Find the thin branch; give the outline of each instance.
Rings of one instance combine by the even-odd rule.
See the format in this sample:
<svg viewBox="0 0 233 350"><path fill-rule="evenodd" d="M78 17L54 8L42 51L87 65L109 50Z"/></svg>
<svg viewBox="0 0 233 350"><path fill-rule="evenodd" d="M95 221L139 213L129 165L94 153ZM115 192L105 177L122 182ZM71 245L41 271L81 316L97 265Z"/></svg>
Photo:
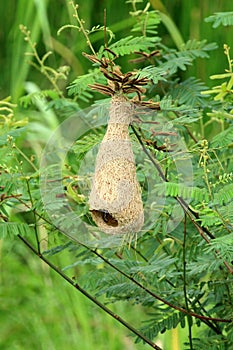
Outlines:
<svg viewBox="0 0 233 350"><path fill-rule="evenodd" d="M34 206L34 204L30 189L29 181L30 180L26 179L27 188L31 204L32 211L34 219L34 230L36 239L38 254L41 254L40 245L39 237L38 236L37 223L37 219L36 212Z"/></svg>
<svg viewBox="0 0 233 350"><path fill-rule="evenodd" d="M193 224L196 228L199 233L207 243L210 243L210 239L214 239L215 237L208 229L199 225L195 220L196 219L200 219L199 218L198 214L193 211L185 201L184 199L178 196L175 197L175 198L181 206L186 214L187 214ZM144 152L148 157L157 170L159 174L159 175L164 182L168 182L168 181L160 166L158 162L155 161L155 160L145 146L140 136L134 127L131 124L131 127L134 133L138 140L141 145ZM233 273L233 269L229 264L227 261L223 262L227 269L232 275ZM218 251L216 251L216 255L220 255ZM193 218L194 215L195 219Z"/></svg>
<svg viewBox="0 0 233 350"><path fill-rule="evenodd" d="M88 249L114 269L131 281L147 293L156 299L167 305L172 308L186 314L186 315L193 316L196 318L203 320L209 320L219 322L230 323L233 321L230 319L223 319L217 318L207 317L185 309L176 305L173 304L164 299L153 292L136 280L130 275L129 275L114 265L107 259L105 257L98 253L98 251L90 249L87 247Z"/></svg>
<svg viewBox="0 0 233 350"><path fill-rule="evenodd" d="M172 308L188 315L203 320L207 320L226 323L230 323L233 321L230 319L226 319L207 317L203 315L198 314L194 312L189 311L183 308L173 304L167 301L161 297L154 293L132 277L117 267L113 264L96 250L90 248L83 243L82 243L75 238L71 236L66 232L65 232L38 213L36 214L47 223L52 226L73 241L77 243L88 250L95 255L105 262L108 265L128 279L135 284L140 288L153 297L158 300ZM30 207L25 203L20 199L20 198L16 198L27 207Z"/></svg>
<svg viewBox="0 0 233 350"><path fill-rule="evenodd" d="M75 1L71 1L71 4L73 8L74 12L73 16L76 18L80 27L80 29L84 36L88 45L90 48L93 54L96 55L95 51L90 40L87 32L84 27L84 23L86 23L81 19L80 18L78 12L78 5L73 2Z"/></svg>
<svg viewBox="0 0 233 350"><path fill-rule="evenodd" d="M52 263L40 253L32 246L30 242L20 235L18 235L18 238L36 255L52 269L76 289L99 307L108 314L140 338L154 349L158 350L162 350L160 347L150 340L119 316L113 312L102 303L90 294L85 290L75 281L74 281L65 274L56 266Z"/></svg>
<svg viewBox="0 0 233 350"><path fill-rule="evenodd" d="M104 10L104 40L105 48L107 48L108 44L107 40L106 25L106 7Z"/></svg>
<svg viewBox="0 0 233 350"><path fill-rule="evenodd" d="M16 144L14 142L14 146L13 146L17 151L18 152L19 152L22 157L29 163L35 172L39 171L38 170L36 166L34 164L24 152L19 148L18 148Z"/></svg>
<svg viewBox="0 0 233 350"><path fill-rule="evenodd" d="M183 262L183 288L185 303L186 309L189 310L188 298L186 284L187 284L186 275L186 247L187 229L187 220L186 213L184 213L184 228L183 247L183 254L182 258ZM192 333L192 321L191 317L188 317L188 333L189 340L190 350L193 350Z"/></svg>
<svg viewBox="0 0 233 350"><path fill-rule="evenodd" d="M187 126L185 126L185 128L187 132L194 142L197 144L198 142L197 138L196 138Z"/></svg>
<svg viewBox="0 0 233 350"><path fill-rule="evenodd" d="M168 181L162 171L159 164L155 160L151 155L149 151L146 148L143 142L140 137L140 136L132 124L131 127L134 133L138 140L141 145L144 152L148 157L151 161L152 163L156 168L159 174L163 181L168 182Z"/></svg>

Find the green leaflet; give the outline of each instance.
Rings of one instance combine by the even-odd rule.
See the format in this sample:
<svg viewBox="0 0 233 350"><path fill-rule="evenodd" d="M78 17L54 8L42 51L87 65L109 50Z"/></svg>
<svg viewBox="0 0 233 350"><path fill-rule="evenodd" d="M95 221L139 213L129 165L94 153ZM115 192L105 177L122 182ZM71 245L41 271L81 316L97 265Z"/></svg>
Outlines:
<svg viewBox="0 0 233 350"><path fill-rule="evenodd" d="M24 223L12 222L0 222L0 239L7 238L12 238L18 235L25 236L27 236L31 234L32 233L32 229L31 228L28 224Z"/></svg>
<svg viewBox="0 0 233 350"><path fill-rule="evenodd" d="M141 13L139 17L141 21L137 21L135 25L133 26L132 31L133 32L138 32L143 33L144 36L150 35L152 36L156 36L158 32L157 31L158 24L161 22L162 18L161 13L160 13L157 11L149 11L151 12ZM131 14L133 15L132 11Z"/></svg>
<svg viewBox="0 0 233 350"><path fill-rule="evenodd" d="M92 93L89 87L89 85L91 85L97 82L97 80L101 78L102 74L100 73L99 69L94 69L89 71L89 73L80 76L75 79L68 87L68 95L70 96L74 95L83 100L88 102L91 98L92 97Z"/></svg>
<svg viewBox="0 0 233 350"><path fill-rule="evenodd" d="M208 102L206 102L206 95L202 95L202 91L206 90L207 88L203 82L193 77L191 77L186 80L182 82L178 83L174 85L174 89L171 91L171 95L173 99L178 101L179 104L193 107L197 107L197 105L200 105L204 107Z"/></svg>
<svg viewBox="0 0 233 350"><path fill-rule="evenodd" d="M149 322L146 322L146 326L140 329L151 339L154 339L159 333L163 333L167 330L174 328L176 328L179 323L183 329L185 327L185 323L186 317L184 314L176 312L177 311L170 313L169 311L165 310L164 309L164 313L163 320L160 319L156 313L151 315L152 317ZM137 339L137 342L140 342L140 339Z"/></svg>
<svg viewBox="0 0 233 350"><path fill-rule="evenodd" d="M225 259L228 261L231 261L233 254L233 233L232 233L216 238L210 242L212 243L207 247L206 246L205 251L209 253L213 252L218 251L222 261Z"/></svg>
<svg viewBox="0 0 233 350"><path fill-rule="evenodd" d="M82 160L85 155L88 151L92 149L99 144L100 144L104 135L104 130L103 128L99 128L98 131L94 130L92 130L82 137L83 138L78 139L72 149L76 155L77 158L76 161L79 160L79 161Z"/></svg>
<svg viewBox="0 0 233 350"><path fill-rule="evenodd" d="M213 15L210 16L205 19L205 22L213 23L212 26L214 28L216 28L221 25L226 26L228 26L233 25L233 12L218 12Z"/></svg>
<svg viewBox="0 0 233 350"><path fill-rule="evenodd" d="M232 126L227 129L219 133L212 139L211 146L214 147L221 147L219 148L225 147L233 143L233 126Z"/></svg>
<svg viewBox="0 0 233 350"><path fill-rule="evenodd" d="M221 189L214 193L214 203L217 205L221 205L226 204L229 202L233 201L233 184L225 184Z"/></svg>
<svg viewBox="0 0 233 350"><path fill-rule="evenodd" d="M185 199L191 199L195 200L199 202L205 201L207 202L209 198L207 191L205 189L196 187L188 187L183 184L174 183L170 182L169 182L164 183L155 185L155 192L157 192L160 196L164 195L173 197L177 197L177 196L181 197Z"/></svg>
<svg viewBox="0 0 233 350"><path fill-rule="evenodd" d="M197 41L199 40L194 39L193 40L189 40L181 46L181 50L182 52L186 52L186 54L190 55L191 58L199 58L197 57L204 58L209 58L209 52L218 48L218 45L215 43L207 43L207 40Z"/></svg>
<svg viewBox="0 0 233 350"><path fill-rule="evenodd" d="M123 38L116 42L112 44L109 48L116 54L120 56L123 56L132 53L136 51L144 51L155 47L155 43L159 41L158 38L146 37L141 36L139 37L128 36L128 37Z"/></svg>

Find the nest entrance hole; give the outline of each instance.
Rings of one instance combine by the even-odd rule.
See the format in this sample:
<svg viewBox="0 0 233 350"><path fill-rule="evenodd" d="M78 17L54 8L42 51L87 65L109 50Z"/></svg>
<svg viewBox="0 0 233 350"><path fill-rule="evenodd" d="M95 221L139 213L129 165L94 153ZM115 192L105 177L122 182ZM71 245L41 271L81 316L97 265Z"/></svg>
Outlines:
<svg viewBox="0 0 233 350"><path fill-rule="evenodd" d="M111 227L117 227L118 225L118 221L106 210L91 210L93 217L95 217L102 220L105 224Z"/></svg>

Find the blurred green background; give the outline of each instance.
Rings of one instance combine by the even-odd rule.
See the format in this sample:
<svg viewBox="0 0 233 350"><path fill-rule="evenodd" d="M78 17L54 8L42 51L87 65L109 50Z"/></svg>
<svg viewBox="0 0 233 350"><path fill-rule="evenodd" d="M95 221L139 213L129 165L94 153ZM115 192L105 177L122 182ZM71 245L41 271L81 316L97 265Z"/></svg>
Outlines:
<svg viewBox="0 0 233 350"><path fill-rule="evenodd" d="M8 242L0 240L0 350L31 350L96 349L100 350L147 349L149 345L134 344L134 339L128 336L128 331L86 299L52 272L23 246L18 240ZM19 24L24 24L30 29L33 40L37 42L39 54L48 50L52 50L54 54L49 57L49 64L54 67L65 65L71 65L69 83L79 75L87 72L91 64L80 54L87 49L85 41L80 33L74 30L65 30L58 38L57 31L64 24L73 23L72 10L68 0L9 0L0 2L0 15L1 19L0 34L0 99L11 96L14 103L18 102L19 97L27 92L26 82L34 82L41 90L49 85L40 73L27 63L28 58L24 55L29 49L19 29ZM151 7L167 14L173 19L185 41L193 38L217 42L220 48L226 43L231 46L233 40L228 27L214 28L203 20L215 12L232 11L232 1L214 0L175 0L151 0ZM129 34L130 19L128 14L132 7L123 0L79 0L80 12L87 28L104 22L104 8L107 8L107 25L116 35L116 40ZM206 85L210 85L209 75L221 72L226 65L226 60L222 50L212 52L209 60L200 60L183 75L196 76L204 81ZM186 336L186 331L178 329L167 333L161 339L164 350L182 350L181 338ZM119 314L126 314L129 321L139 320L141 309L130 311L126 304L117 304L112 308ZM165 27L160 25L160 31L166 44L171 46L175 45ZM93 34L93 42L96 47L103 42L103 33ZM145 0L141 6L147 5Z"/></svg>

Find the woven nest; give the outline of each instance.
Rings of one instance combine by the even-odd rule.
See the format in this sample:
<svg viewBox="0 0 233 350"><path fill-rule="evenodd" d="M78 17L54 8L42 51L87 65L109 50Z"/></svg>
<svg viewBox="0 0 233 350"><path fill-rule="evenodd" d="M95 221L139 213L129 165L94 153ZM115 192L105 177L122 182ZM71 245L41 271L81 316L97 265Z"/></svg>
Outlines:
<svg viewBox="0 0 233 350"><path fill-rule="evenodd" d="M133 115L133 105L126 100L123 96L113 96L110 108L110 117L107 131L99 148L89 201L90 209L93 219L97 225L103 232L111 234L121 234L129 232L138 232L142 227L144 220L143 205L141 197L141 190L136 177L136 169L134 157L128 131L128 127Z"/></svg>

